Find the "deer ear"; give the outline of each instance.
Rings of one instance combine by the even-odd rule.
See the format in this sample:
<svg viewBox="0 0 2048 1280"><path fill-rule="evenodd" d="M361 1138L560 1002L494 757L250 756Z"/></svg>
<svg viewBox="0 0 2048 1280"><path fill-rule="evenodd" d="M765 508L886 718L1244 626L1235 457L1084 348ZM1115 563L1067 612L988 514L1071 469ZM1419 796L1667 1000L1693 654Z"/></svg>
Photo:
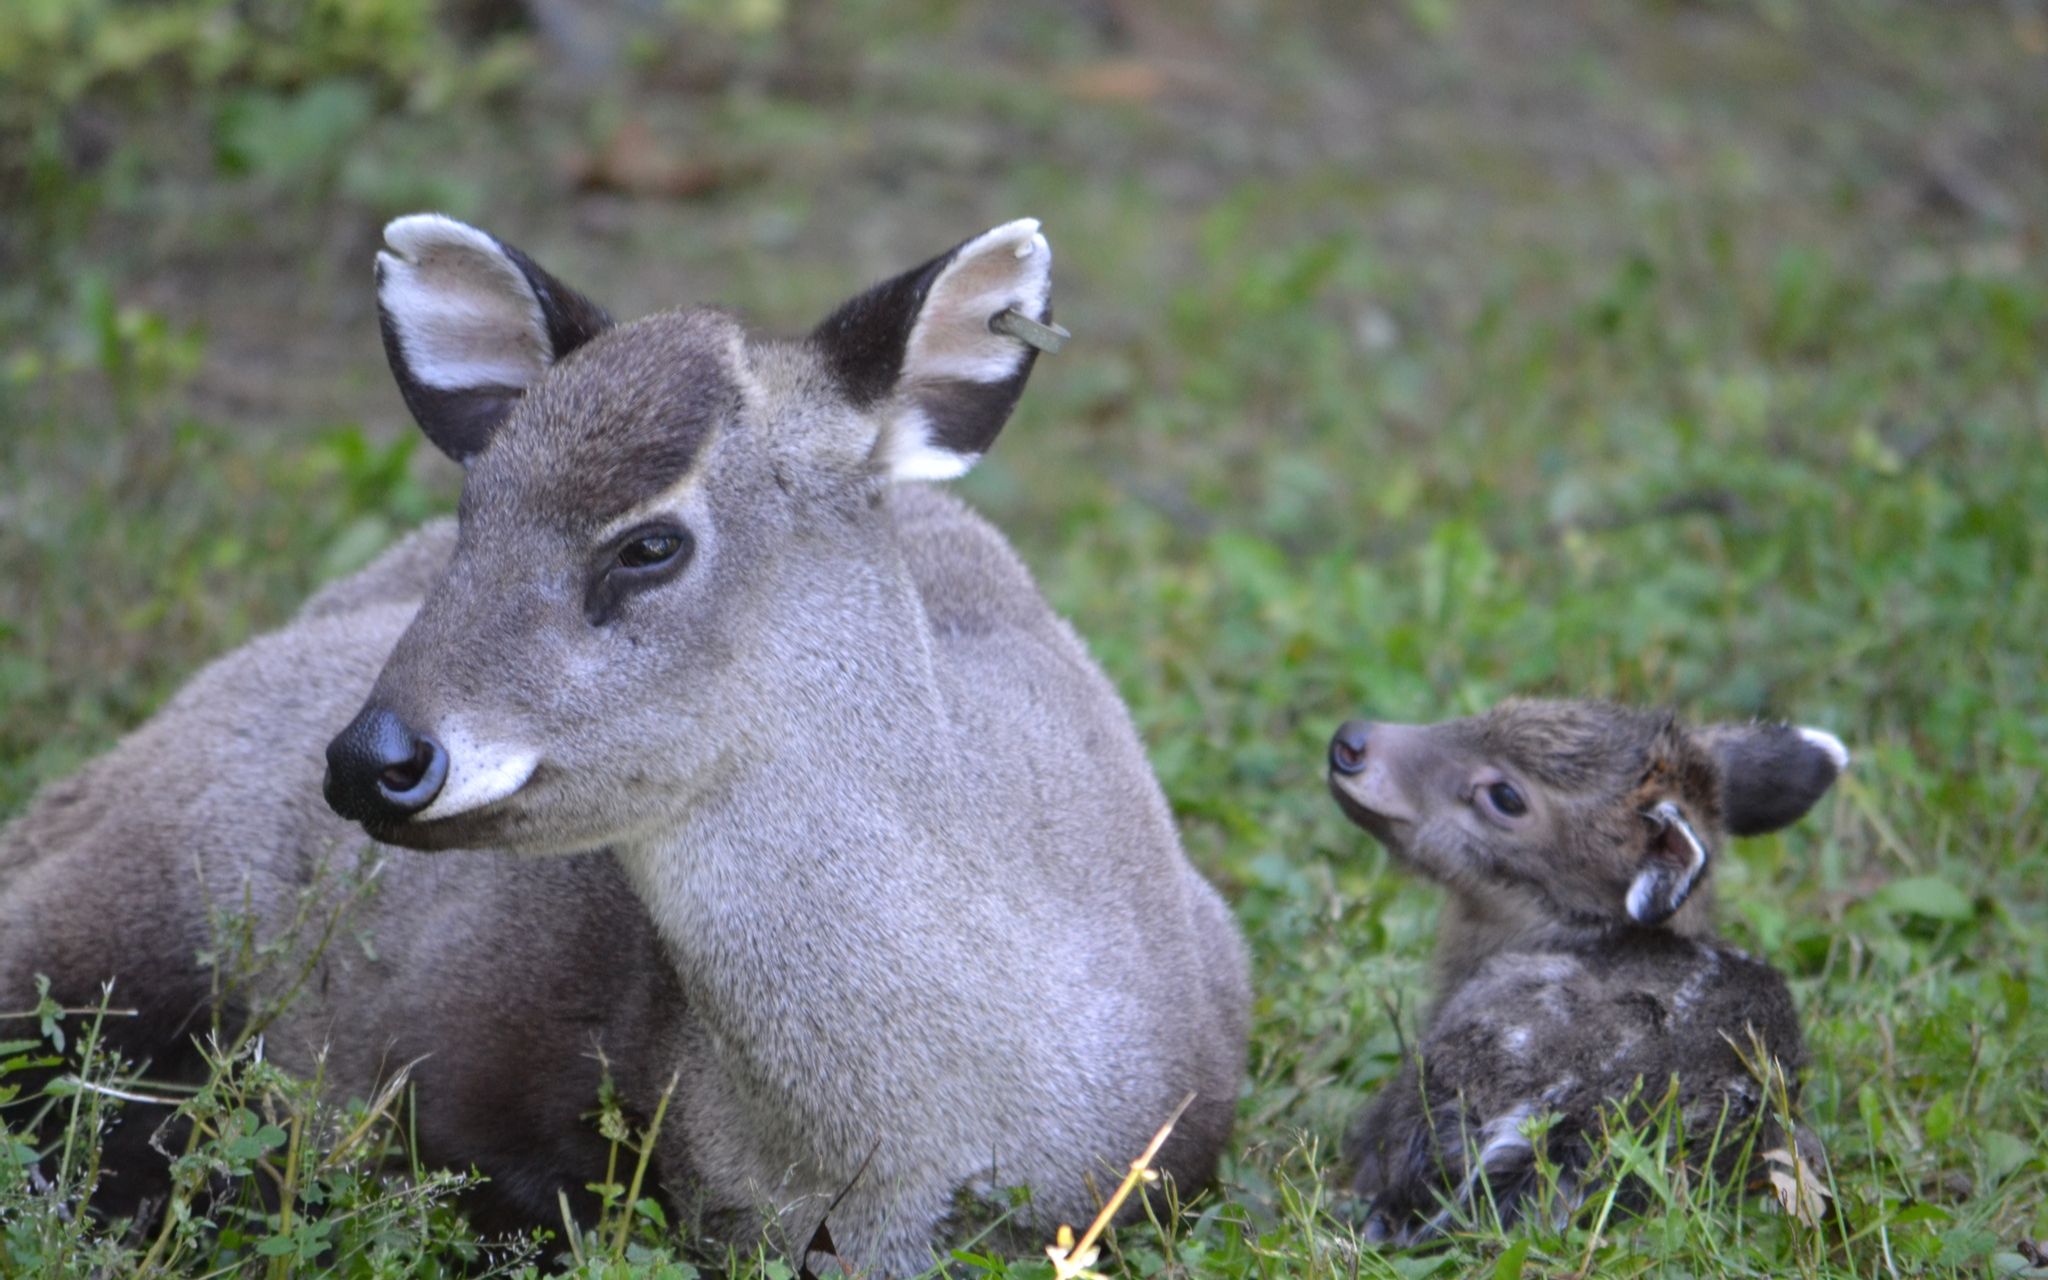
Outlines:
<svg viewBox="0 0 2048 1280"><path fill-rule="evenodd" d="M387 247L377 254L376 275L381 328L387 355L405 403L431 442L464 465L482 450L521 394L553 364L612 325L605 310L564 285L516 249L475 228L435 213L396 218L383 231Z"/></svg>
<svg viewBox="0 0 2048 1280"><path fill-rule="evenodd" d="M1635 922L1648 926L1660 925L1680 909L1703 877L1710 862L1709 850L1675 803L1668 800L1659 802L1643 815L1652 829L1643 860L1626 896L1626 911Z"/></svg>
<svg viewBox="0 0 2048 1280"><path fill-rule="evenodd" d="M1779 724L1756 724L1711 726L1702 737L1720 767L1723 822L1730 834L1741 836L1760 834L1786 827L1809 811L1849 764L1849 753L1839 738L1822 730Z"/></svg>
<svg viewBox="0 0 2048 1280"><path fill-rule="evenodd" d="M846 302L814 330L811 339L850 402L881 420L869 459L876 472L890 479L948 479L965 473L986 452L1011 413L1034 364L1038 350L1018 338L992 328L991 321L1010 309L1038 322L1049 322L1051 251L1036 219L1022 219L995 228L911 271L876 286Z"/></svg>

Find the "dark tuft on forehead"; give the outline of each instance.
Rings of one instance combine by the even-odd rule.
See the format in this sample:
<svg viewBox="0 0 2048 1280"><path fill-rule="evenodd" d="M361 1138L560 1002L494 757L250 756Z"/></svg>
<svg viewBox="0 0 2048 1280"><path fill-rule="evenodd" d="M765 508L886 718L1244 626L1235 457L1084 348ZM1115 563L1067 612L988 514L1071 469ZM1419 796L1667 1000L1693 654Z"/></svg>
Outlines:
<svg viewBox="0 0 2048 1280"><path fill-rule="evenodd" d="M735 362L740 351L737 322L716 311L697 310L656 315L612 330L574 351L531 389L472 469L472 483L514 488L567 528L592 529L672 487L694 467L713 430L738 420L743 397Z"/></svg>
<svg viewBox="0 0 2048 1280"><path fill-rule="evenodd" d="M1477 721L1484 751L1509 762L1543 785L1571 791L1625 790L1636 786L1649 764L1678 749L1685 739L1669 712L1640 710L1596 701L1515 701L1503 703Z"/></svg>

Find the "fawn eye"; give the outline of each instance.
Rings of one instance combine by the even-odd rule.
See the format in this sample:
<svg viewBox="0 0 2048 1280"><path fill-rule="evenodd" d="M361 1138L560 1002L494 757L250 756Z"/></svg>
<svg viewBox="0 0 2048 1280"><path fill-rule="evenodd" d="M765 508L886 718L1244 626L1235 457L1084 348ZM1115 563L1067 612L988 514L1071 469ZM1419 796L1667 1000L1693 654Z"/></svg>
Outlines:
<svg viewBox="0 0 2048 1280"><path fill-rule="evenodd" d="M663 530L649 533L623 544L617 554L617 562L621 567L629 569L642 569L660 566L674 559L682 551L686 538L678 531Z"/></svg>
<svg viewBox="0 0 2048 1280"><path fill-rule="evenodd" d="M1524 815L1528 810L1527 802L1517 788L1505 781L1496 781L1485 787L1483 793L1489 806L1502 816L1512 818Z"/></svg>

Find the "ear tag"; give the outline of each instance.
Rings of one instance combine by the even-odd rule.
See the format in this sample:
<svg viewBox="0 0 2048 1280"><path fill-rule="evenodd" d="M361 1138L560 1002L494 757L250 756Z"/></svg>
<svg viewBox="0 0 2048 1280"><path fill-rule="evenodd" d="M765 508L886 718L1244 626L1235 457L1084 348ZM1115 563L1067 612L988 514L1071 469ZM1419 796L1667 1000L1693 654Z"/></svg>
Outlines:
<svg viewBox="0 0 2048 1280"><path fill-rule="evenodd" d="M1046 354L1056 354L1072 336L1068 330L1056 323L1048 324L1032 319L1013 307L991 316L987 326L991 331L1013 337Z"/></svg>

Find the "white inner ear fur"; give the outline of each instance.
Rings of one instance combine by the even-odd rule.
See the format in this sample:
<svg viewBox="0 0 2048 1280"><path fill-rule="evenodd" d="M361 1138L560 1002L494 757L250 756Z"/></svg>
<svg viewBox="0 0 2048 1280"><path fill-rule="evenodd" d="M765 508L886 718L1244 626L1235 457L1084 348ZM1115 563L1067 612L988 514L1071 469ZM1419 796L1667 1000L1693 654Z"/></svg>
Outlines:
<svg viewBox="0 0 2048 1280"><path fill-rule="evenodd" d="M488 742L473 736L460 722L446 724L436 736L449 757L449 770L445 783L433 802L415 815L410 821L421 822L446 818L505 799L520 790L531 777L540 759L537 752L508 744Z"/></svg>
<svg viewBox="0 0 2048 1280"><path fill-rule="evenodd" d="M1021 340L989 329L993 316L1012 308L1035 320L1045 314L1050 292L1052 253L1037 219L1023 218L998 226L962 246L933 281L907 341L894 412L875 452L883 472L898 480L945 480L966 473L977 457L933 445L931 424L915 400L919 385L955 381L999 383L1016 375L1031 351Z"/></svg>
<svg viewBox="0 0 2048 1280"><path fill-rule="evenodd" d="M484 386L526 387L548 368L553 353L540 303L524 274L489 235L438 213L398 217L383 231L389 250L380 252L380 305L391 319L411 375L423 385L456 392Z"/></svg>
<svg viewBox="0 0 2048 1280"><path fill-rule="evenodd" d="M907 342L902 375L907 382L930 381L1000 382L1014 375L1030 349L1016 338L989 329L990 318L1011 307L1034 319L1043 314L1050 292L1051 250L1037 219L1024 218L996 227L964 245L933 281Z"/></svg>
<svg viewBox="0 0 2048 1280"><path fill-rule="evenodd" d="M1677 832L1688 848L1687 866L1674 876L1668 868L1654 865L1640 873L1632 881L1625 903L1629 915L1639 921L1646 920L1651 913L1651 897L1663 886L1672 885L1672 895L1681 904L1690 893L1691 886L1701 873L1707 860L1707 853L1702 842L1673 802L1665 800L1650 808L1650 815L1666 824L1667 829Z"/></svg>
<svg viewBox="0 0 2048 1280"><path fill-rule="evenodd" d="M1851 758L1845 744L1836 736L1818 728L1802 727L1797 730L1803 739L1827 755L1838 772L1846 769Z"/></svg>

